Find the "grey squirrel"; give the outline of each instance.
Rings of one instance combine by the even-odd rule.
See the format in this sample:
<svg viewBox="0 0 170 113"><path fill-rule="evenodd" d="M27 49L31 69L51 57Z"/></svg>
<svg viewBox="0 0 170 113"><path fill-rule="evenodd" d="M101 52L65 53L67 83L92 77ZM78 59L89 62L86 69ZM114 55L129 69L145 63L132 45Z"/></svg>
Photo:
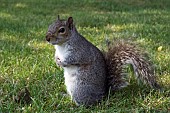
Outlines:
<svg viewBox="0 0 170 113"><path fill-rule="evenodd" d="M91 43L85 39L82 35L79 34L73 22L73 18L71 16L66 20L61 20L58 15L58 19L54 23L49 26L46 36L46 40L54 46L56 50L55 53L55 58L57 65L63 67L64 71L65 84L68 92L74 102L78 105L82 105L89 106L101 101L104 96L108 93L110 88L113 92L126 86L127 86L128 82L123 79L124 75L123 70L124 65L129 64L133 65L133 69L137 79L139 79L151 87L157 89L161 87L158 84L154 75L154 72L151 67L148 61L146 61L142 54L141 54L139 50L132 45L125 43L122 41L114 45L109 45L108 51L104 54L96 47Z"/></svg>

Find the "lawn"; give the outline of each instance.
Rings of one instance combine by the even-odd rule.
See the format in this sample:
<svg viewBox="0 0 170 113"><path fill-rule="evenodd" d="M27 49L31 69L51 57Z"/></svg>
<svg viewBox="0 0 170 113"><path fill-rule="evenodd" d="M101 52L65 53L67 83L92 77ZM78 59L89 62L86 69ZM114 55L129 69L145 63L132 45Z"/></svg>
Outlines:
<svg viewBox="0 0 170 113"><path fill-rule="evenodd" d="M84 113L93 112L143 112L170 112L170 0L98 0L21 0L1 0L0 7L0 113L11 112L27 112L25 113L44 112L80 112ZM54 53L55 51L53 47L45 41L45 36L49 25L56 20L58 13L61 18L65 19L72 15L77 28L80 33L101 50L106 49L105 39L107 38L111 40L116 39L129 39L143 47L144 51L148 52L151 59L154 64L155 72L159 82L162 86L164 90L161 92L152 90L152 89L142 84L138 84L132 77L128 80L132 83L128 87L107 96L103 102L95 106L88 108L82 106L76 107L74 103L70 101L70 97L67 95L63 75L63 70L56 66L54 59ZM28 104L18 103L15 102L16 94L26 87L30 91L32 101Z"/></svg>

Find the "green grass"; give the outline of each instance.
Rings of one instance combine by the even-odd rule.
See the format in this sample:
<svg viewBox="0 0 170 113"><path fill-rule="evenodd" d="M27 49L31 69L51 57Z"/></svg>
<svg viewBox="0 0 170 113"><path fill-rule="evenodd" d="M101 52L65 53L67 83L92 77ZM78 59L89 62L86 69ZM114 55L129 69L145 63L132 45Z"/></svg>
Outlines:
<svg viewBox="0 0 170 113"><path fill-rule="evenodd" d="M108 1L98 0L49 0L1 0L0 7L0 112L48 112L105 112L170 112L170 31L170 0L106 0ZM139 43L150 56L155 65L156 74L164 90L163 92L155 91L143 85L138 85L136 81L131 82L131 85L124 89L109 95L103 102L90 108L86 108L82 106L76 107L73 102L70 101L70 97L66 95L66 89L64 84L63 71L57 67L54 61L54 48L45 41L45 35L49 25L55 20L59 13L61 18L73 17L79 32L95 45L102 50L105 46L105 37L109 38L110 40L120 38L128 38L135 42ZM14 102L14 98L22 88L27 87L31 93L32 103L28 105L19 104ZM162 46L162 50L158 52L158 47Z"/></svg>

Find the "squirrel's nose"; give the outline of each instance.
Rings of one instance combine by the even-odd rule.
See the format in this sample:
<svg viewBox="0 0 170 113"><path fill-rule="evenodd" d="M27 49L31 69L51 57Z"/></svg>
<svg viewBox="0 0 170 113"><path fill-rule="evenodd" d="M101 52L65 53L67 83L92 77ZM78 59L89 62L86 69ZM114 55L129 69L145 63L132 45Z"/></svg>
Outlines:
<svg viewBox="0 0 170 113"><path fill-rule="evenodd" d="M47 34L46 37L46 41L48 41L49 43L50 39L50 38Z"/></svg>
<svg viewBox="0 0 170 113"><path fill-rule="evenodd" d="M50 38L52 35L49 31L46 35L46 41L48 41L49 43L50 39Z"/></svg>

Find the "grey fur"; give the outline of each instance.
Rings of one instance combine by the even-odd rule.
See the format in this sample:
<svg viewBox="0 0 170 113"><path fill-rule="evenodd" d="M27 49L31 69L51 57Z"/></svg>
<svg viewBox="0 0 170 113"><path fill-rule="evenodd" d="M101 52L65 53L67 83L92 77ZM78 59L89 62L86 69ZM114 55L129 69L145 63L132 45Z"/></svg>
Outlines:
<svg viewBox="0 0 170 113"><path fill-rule="evenodd" d="M151 72L149 64L141 57L140 58L139 52L134 52L137 50L132 47L128 45L130 48L124 51L119 51L125 54L120 54L115 49L121 49L121 47L117 46L118 48L111 49L110 48L105 57L102 52L96 47L79 34L74 26L72 16L67 21L58 19L56 22L50 25L46 36L46 40L50 43L54 45L56 49L56 54L55 56L57 64L58 65L64 68L65 85L66 85L68 93L69 93L73 101L78 105L84 105L88 106L94 104L99 101L104 97L107 93L110 86L113 90L119 89L127 85L127 82L122 78L127 74L122 72L124 66L127 62L133 65L136 74L150 85L153 86L156 82L152 72ZM110 61L114 59L115 63ZM132 60L133 58L138 60ZM142 65L147 65L145 66L139 66ZM128 54L129 52L130 50L130 54Z"/></svg>

